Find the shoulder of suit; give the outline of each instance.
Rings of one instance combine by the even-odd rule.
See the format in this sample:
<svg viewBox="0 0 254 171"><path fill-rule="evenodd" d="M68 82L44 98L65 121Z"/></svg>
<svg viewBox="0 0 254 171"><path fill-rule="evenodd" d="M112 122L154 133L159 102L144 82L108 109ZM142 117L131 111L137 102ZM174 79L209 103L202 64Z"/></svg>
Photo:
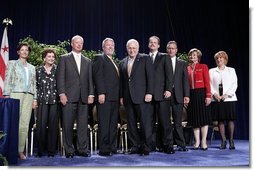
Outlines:
<svg viewBox="0 0 254 171"><path fill-rule="evenodd" d="M103 59L107 56L106 55L102 54L96 54L93 58L93 60L102 59Z"/></svg>
<svg viewBox="0 0 254 171"><path fill-rule="evenodd" d="M121 63L125 61L127 61L128 57L129 56L124 57L120 62Z"/></svg>
<svg viewBox="0 0 254 171"><path fill-rule="evenodd" d="M72 56L72 53L70 52L65 54L64 54L60 56L60 58L64 58Z"/></svg>
<svg viewBox="0 0 254 171"><path fill-rule="evenodd" d="M177 61L185 65L188 65L188 62L184 60L179 58L178 56L177 58L176 62Z"/></svg>
<svg viewBox="0 0 254 171"><path fill-rule="evenodd" d="M160 56L167 56L167 53L158 52L157 54Z"/></svg>
<svg viewBox="0 0 254 171"><path fill-rule="evenodd" d="M91 59L83 55L81 55L81 60L84 60L89 62L93 61Z"/></svg>
<svg viewBox="0 0 254 171"><path fill-rule="evenodd" d="M144 53L140 53L136 56L139 57L149 57L149 55Z"/></svg>
<svg viewBox="0 0 254 171"><path fill-rule="evenodd" d="M30 67L35 69L35 66L27 62L28 67Z"/></svg>
<svg viewBox="0 0 254 171"><path fill-rule="evenodd" d="M8 65L12 65L16 63L18 61L16 60L9 60L8 63Z"/></svg>

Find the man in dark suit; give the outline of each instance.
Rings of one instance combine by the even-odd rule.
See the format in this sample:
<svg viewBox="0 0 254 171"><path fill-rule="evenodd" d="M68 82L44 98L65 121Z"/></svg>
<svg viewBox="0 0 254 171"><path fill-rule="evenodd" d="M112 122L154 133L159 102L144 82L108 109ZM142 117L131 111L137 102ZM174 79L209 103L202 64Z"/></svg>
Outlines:
<svg viewBox="0 0 254 171"><path fill-rule="evenodd" d="M113 60L113 56L115 52L115 45L114 40L110 38L105 38L102 43L103 54L96 55L93 63L93 79L95 86L95 90L96 94L95 98L98 117L99 145L99 155L104 156L109 156L117 153L117 127L119 112L119 89L120 85L119 74L119 70L117 64Z"/></svg>
<svg viewBox="0 0 254 171"><path fill-rule="evenodd" d="M187 64L185 61L181 60L176 57L177 51L177 43L174 41L169 41L167 44L167 51L168 55L167 60L168 65L172 65L172 70L167 71L173 73L173 89L171 97L172 114L174 125L174 139L179 148L178 147L178 151L188 151L186 147L186 145L183 132L182 122L183 108L185 104L185 106L189 103L189 99L190 93L188 79Z"/></svg>
<svg viewBox="0 0 254 171"><path fill-rule="evenodd" d="M62 125L63 129L64 145L66 153L66 158L73 158L75 151L73 144L73 128L75 120L77 124L77 155L86 157L90 156L88 151L88 139L87 135L88 121L88 104L92 104L94 99L94 93L92 75L92 64L90 60L82 55L81 53L83 46L84 41L82 37L77 35L71 39L72 52L71 52L60 57L59 62L57 69L57 89L60 97L60 101L62 105Z"/></svg>
<svg viewBox="0 0 254 171"><path fill-rule="evenodd" d="M151 104L152 96L154 89L154 78L153 67L151 58L147 55L143 54L139 54L139 45L138 41L134 39L130 39L126 45L128 56L121 61L120 66L120 78L121 82L120 91L121 103L124 104L127 114L128 135L129 141L132 147L130 150L130 154L138 153L142 155L149 155L150 150L150 146L152 138L152 117ZM140 135L137 126L137 122L141 123L140 124Z"/></svg>
<svg viewBox="0 0 254 171"><path fill-rule="evenodd" d="M150 51L149 55L153 61L154 71L154 94L152 103L153 105L153 144L152 148L154 151L157 146L157 150L166 152L166 153L170 154L174 153L173 148L173 129L171 124L170 109L170 102L169 102L172 90L173 76L173 72L167 72L168 70L172 70L172 65L167 65L166 61L167 55L159 52L158 51L160 45L160 41L159 37L155 36L151 36L149 39L148 46ZM155 124L157 119L157 125Z"/></svg>

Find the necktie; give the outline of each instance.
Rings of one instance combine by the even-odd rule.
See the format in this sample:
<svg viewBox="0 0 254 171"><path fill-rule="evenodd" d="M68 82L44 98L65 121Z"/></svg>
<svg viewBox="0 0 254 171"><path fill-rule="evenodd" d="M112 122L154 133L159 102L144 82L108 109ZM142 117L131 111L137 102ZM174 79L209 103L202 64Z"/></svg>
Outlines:
<svg viewBox="0 0 254 171"><path fill-rule="evenodd" d="M151 57L153 64L155 60L154 53L151 53Z"/></svg>
<svg viewBox="0 0 254 171"><path fill-rule="evenodd" d="M113 59L109 57L109 58L115 67L116 70L119 77L119 71L117 66L113 60Z"/></svg>
<svg viewBox="0 0 254 171"><path fill-rule="evenodd" d="M128 76L130 77L133 63L133 61L129 60L128 61L128 67L127 65Z"/></svg>

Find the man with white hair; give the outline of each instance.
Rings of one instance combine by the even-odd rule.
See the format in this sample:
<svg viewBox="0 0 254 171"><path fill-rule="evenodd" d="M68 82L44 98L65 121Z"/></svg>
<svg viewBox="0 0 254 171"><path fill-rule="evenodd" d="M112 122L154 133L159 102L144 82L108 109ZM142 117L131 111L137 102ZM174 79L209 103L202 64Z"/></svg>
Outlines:
<svg viewBox="0 0 254 171"><path fill-rule="evenodd" d="M124 104L127 114L128 136L129 141L132 147L129 152L131 154L149 155L151 149L149 148L152 142L152 117L151 102L153 95L154 87L154 77L153 66L151 58L147 55L139 53L139 45L138 41L134 39L130 39L126 45L128 56L123 59L120 64L120 78L121 82L120 93L120 100L121 104ZM140 124L140 134L137 125L138 121Z"/></svg>

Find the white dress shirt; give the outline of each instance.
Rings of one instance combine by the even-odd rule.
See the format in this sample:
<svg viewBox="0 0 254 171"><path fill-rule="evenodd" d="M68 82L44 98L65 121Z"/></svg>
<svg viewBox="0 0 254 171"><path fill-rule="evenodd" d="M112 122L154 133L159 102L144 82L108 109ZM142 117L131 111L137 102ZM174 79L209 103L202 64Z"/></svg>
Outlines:
<svg viewBox="0 0 254 171"><path fill-rule="evenodd" d="M153 63L154 63L156 56L158 52L159 51L154 51L156 52L150 52L149 54L152 58Z"/></svg>
<svg viewBox="0 0 254 171"><path fill-rule="evenodd" d="M175 73L175 69L176 61L176 56L172 57L171 58L173 71L173 75Z"/></svg>
<svg viewBox="0 0 254 171"><path fill-rule="evenodd" d="M81 60L81 53L77 53L72 51L72 52L74 56L74 58L76 62L79 74L80 74Z"/></svg>

